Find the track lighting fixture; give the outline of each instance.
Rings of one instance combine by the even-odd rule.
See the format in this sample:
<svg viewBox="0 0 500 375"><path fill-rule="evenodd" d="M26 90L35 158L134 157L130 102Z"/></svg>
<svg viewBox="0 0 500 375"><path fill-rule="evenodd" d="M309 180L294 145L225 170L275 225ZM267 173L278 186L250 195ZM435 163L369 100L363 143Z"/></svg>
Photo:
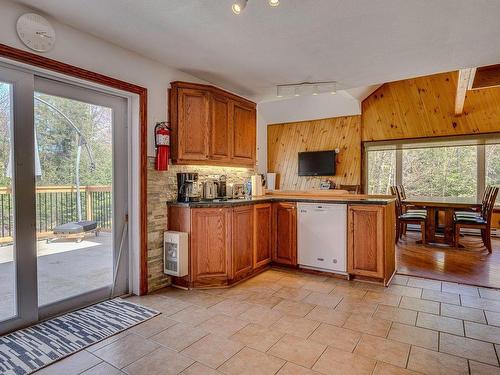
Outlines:
<svg viewBox="0 0 500 375"><path fill-rule="evenodd" d="M232 10L234 14L239 15L245 8L248 2L248 0L234 0L232 6ZM279 6L280 2L280 0L268 0L268 2L269 6L274 7L275 7Z"/></svg>
<svg viewBox="0 0 500 375"><path fill-rule="evenodd" d="M234 14L238 15L243 11L247 4L248 0L235 0L232 5L232 10Z"/></svg>
<svg viewBox="0 0 500 375"><path fill-rule="evenodd" d="M286 84L277 86L277 97L281 98L284 97L288 97L308 95L318 95L323 93L327 93L336 94L337 90L337 82L333 81L328 81L326 82L306 82L295 84Z"/></svg>

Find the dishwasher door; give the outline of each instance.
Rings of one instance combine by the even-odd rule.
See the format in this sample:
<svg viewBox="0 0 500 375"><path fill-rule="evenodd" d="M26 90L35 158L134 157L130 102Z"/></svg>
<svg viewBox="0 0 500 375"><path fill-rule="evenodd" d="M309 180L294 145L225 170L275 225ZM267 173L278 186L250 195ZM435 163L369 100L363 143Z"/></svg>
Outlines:
<svg viewBox="0 0 500 375"><path fill-rule="evenodd" d="M347 232L347 204L326 204L298 203L297 235L298 247L298 263L303 266L328 271L332 271L343 273L347 273L347 266L346 262L347 254L346 242Z"/></svg>

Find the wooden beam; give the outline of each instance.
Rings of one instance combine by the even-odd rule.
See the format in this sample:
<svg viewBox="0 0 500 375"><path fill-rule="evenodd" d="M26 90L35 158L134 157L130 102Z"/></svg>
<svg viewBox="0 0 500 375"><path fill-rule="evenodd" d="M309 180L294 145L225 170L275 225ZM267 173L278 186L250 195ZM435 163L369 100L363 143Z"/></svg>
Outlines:
<svg viewBox="0 0 500 375"><path fill-rule="evenodd" d="M455 115L460 115L463 113L463 109L465 101L467 91L470 85L471 76L473 76L473 68L469 68L467 69L460 69L459 72L457 87L455 103Z"/></svg>
<svg viewBox="0 0 500 375"><path fill-rule="evenodd" d="M500 64L495 65L487 66L477 68L476 74L472 82L471 89L478 89L497 86L500 86Z"/></svg>

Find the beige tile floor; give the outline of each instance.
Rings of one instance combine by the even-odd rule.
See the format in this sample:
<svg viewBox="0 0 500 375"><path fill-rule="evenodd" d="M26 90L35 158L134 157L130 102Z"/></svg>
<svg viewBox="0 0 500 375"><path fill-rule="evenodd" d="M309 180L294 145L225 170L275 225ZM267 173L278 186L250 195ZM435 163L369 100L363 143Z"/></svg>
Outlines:
<svg viewBox="0 0 500 375"><path fill-rule="evenodd" d="M146 297L131 297L132 301L157 309L162 315L108 339L42 370L38 374L107 374L181 374L185 375L240 374L289 374L389 375L404 374L470 374L474 375L499 374L500 326L500 292L456 284L401 276L396 276L388 289L377 285L274 269L265 272L233 288L202 291L189 291L167 288Z"/></svg>

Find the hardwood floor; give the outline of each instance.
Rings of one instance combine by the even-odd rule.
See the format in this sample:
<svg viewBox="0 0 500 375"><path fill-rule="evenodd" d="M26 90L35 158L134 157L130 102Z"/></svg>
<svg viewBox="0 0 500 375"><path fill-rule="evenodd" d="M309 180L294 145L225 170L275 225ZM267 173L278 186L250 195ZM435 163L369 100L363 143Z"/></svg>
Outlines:
<svg viewBox="0 0 500 375"><path fill-rule="evenodd" d="M489 287L500 288L500 239L492 237L493 253L489 254L486 248L482 245L480 237L472 236L462 237L461 242L466 248L460 249L415 244L420 237L420 233L408 233L399 243L397 247L397 274L429 278L439 280Z"/></svg>

